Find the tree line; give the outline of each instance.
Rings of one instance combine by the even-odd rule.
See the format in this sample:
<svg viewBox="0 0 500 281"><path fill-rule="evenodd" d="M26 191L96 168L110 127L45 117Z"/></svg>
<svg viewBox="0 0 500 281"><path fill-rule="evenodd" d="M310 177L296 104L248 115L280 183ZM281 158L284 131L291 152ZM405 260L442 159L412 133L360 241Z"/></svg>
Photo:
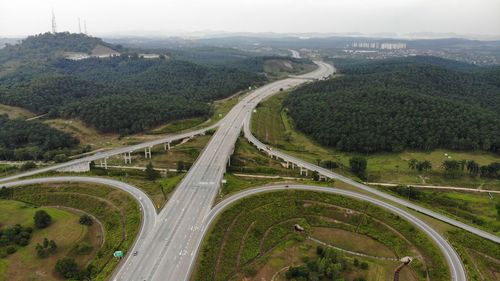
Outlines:
<svg viewBox="0 0 500 281"><path fill-rule="evenodd" d="M52 128L42 123L34 121L30 122L19 119L10 119L5 115L0 115L0 159L5 160L53 160L57 155L68 154L68 150L76 149L79 143L77 139L68 134Z"/></svg>

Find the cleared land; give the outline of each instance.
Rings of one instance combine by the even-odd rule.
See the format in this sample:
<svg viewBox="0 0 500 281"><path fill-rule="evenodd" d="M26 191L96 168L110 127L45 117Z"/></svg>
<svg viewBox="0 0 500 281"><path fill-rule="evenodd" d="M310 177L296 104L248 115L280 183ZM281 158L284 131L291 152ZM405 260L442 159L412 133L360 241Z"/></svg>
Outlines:
<svg viewBox="0 0 500 281"><path fill-rule="evenodd" d="M307 237L321 236L321 232L342 230L356 234L348 237L362 243L371 241L370 253L381 256L390 254L397 257L409 255L417 259L409 267L408 280L425 280L428 273L431 280L449 280L446 265L437 249L425 236L405 221L377 207L361 202L338 196L310 192L288 191L256 196L242 200L225 211L218 219L205 239L193 280L240 280L244 278L255 280L269 279L286 266L303 264L303 257L309 257L315 246ZM390 279L393 270L399 262L387 263L374 258L364 258L356 256L358 260L368 263L370 271L353 268L349 273L351 277L364 277L368 280L379 280L374 278ZM353 251L359 251L347 242L336 241L337 245ZM305 228L305 233L294 232L292 226L297 223ZM355 257L346 253L341 253L349 260L353 262Z"/></svg>
<svg viewBox="0 0 500 281"><path fill-rule="evenodd" d="M8 200L0 200L0 223L2 227L6 227L19 224L25 227L30 226L34 228L33 219L34 213L38 210L46 210L52 218L52 224L47 228L41 230L35 229L32 237L28 246L18 248L17 252L7 257L0 260L0 280L64 280L54 272L54 267L57 260L66 256L74 257L79 265L85 265L91 261L101 246L103 235L98 223L88 226L80 225L79 220L80 214L66 209L60 209L49 207L37 208L29 204L21 202ZM55 241L58 247L55 253L51 254L44 258L41 258L36 255L35 247L37 243L42 244L44 238ZM82 249L84 244L85 252L77 249Z"/></svg>

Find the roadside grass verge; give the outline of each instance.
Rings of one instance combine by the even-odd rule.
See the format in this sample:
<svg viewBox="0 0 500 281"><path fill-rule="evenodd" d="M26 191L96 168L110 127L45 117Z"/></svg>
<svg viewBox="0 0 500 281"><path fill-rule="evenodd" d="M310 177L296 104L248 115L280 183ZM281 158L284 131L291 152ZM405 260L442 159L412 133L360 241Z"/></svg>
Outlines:
<svg viewBox="0 0 500 281"><path fill-rule="evenodd" d="M491 197L485 193L479 193L452 191L438 191L430 189L420 188L394 187L373 187L378 189L418 204L441 213L447 216L498 235L500 234L500 198Z"/></svg>
<svg viewBox="0 0 500 281"><path fill-rule="evenodd" d="M318 227L339 229L364 235L384 245L399 257L409 255L417 258L410 266L418 274L418 280L426 280L428 272L430 280L448 280L449 276L447 267L443 257L431 240L408 222L376 206L348 198L329 194L289 190L285 192L276 192L259 195L244 199L234 204L221 214L206 237L198 259L197 270L192 280L225 280L234 278L251 277L260 269L252 267L260 258L265 259L266 253L283 243L293 243L293 241L303 241L304 237L293 232L292 224L297 222L306 229L307 234L311 233L311 228Z"/></svg>
<svg viewBox="0 0 500 281"><path fill-rule="evenodd" d="M101 245L102 234L97 223L91 226L84 226L79 223L79 214L72 211L50 207L44 207L38 208L26 203L12 200L0 200L0 221L3 226L11 226L16 224L20 224L25 227L33 227L34 231L28 245L23 247L18 247L15 253L4 258L0 259L0 280L64 280L54 273L54 267L57 260L66 256L71 256L81 265L85 265L92 260ZM37 256L35 248L37 243L41 244L44 238L55 241L57 245L57 250L46 257L42 258ZM52 218L52 222L50 226L44 229L35 229L33 221L34 213L40 209L45 210ZM80 247L84 244L87 250L78 252L74 249Z"/></svg>
<svg viewBox="0 0 500 281"><path fill-rule="evenodd" d="M137 204L134 199L124 192L105 186L85 184L63 183L55 184L40 184L13 188L13 194L12 199L32 204L36 206L62 206L77 209L90 214L97 218L102 223L104 230L104 242L101 248L97 252L94 259L88 264L94 269L94 280L106 280L119 262L112 257L115 250L122 250L126 252L132 244L140 229L141 215Z"/></svg>

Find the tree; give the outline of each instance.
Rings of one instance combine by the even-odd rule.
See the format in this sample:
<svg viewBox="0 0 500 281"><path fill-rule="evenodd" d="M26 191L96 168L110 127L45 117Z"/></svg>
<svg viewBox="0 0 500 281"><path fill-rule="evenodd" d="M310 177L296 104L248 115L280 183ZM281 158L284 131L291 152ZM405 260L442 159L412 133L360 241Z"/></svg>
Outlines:
<svg viewBox="0 0 500 281"><path fill-rule="evenodd" d="M367 162L365 158L363 157L355 156L357 157L352 157L349 161L350 167L352 172L356 175L362 179L366 179L366 174Z"/></svg>
<svg viewBox="0 0 500 281"><path fill-rule="evenodd" d="M462 167L461 162L454 160L446 160L442 163L442 167L445 171L445 175L448 177L453 178L457 178L461 176L462 174Z"/></svg>
<svg viewBox="0 0 500 281"><path fill-rule="evenodd" d="M40 210L35 213L34 220L35 226L40 229L48 227L51 223L52 218L51 217L47 212L43 210Z"/></svg>
<svg viewBox="0 0 500 281"><path fill-rule="evenodd" d="M77 264L73 258L63 257L65 258L60 259L56 262L55 269L55 271L65 278L78 278L80 274L80 272Z"/></svg>
<svg viewBox="0 0 500 281"><path fill-rule="evenodd" d="M430 171L432 169L432 165L430 161L426 160L424 161L418 162L416 165L416 169L421 172L422 171Z"/></svg>
<svg viewBox="0 0 500 281"><path fill-rule="evenodd" d="M159 176L159 172L155 170L151 162L149 162L145 170L147 179L151 181L152 181L158 178Z"/></svg>
<svg viewBox="0 0 500 281"><path fill-rule="evenodd" d="M54 240L50 240L49 242L48 249L49 253L54 253L57 249L57 245Z"/></svg>
<svg viewBox="0 0 500 281"><path fill-rule="evenodd" d="M27 161L29 162L26 162L22 165L21 165L20 169L23 171L29 170L37 167L35 163L31 161Z"/></svg>
<svg viewBox="0 0 500 281"><path fill-rule="evenodd" d="M185 169L185 165L183 161L178 161L177 164L177 172L179 173L184 171Z"/></svg>
<svg viewBox="0 0 500 281"><path fill-rule="evenodd" d="M360 264L360 268L366 270L370 267L369 266L367 262L361 262Z"/></svg>
<svg viewBox="0 0 500 281"><path fill-rule="evenodd" d="M418 162L417 160L413 158L414 159L410 159L408 163L408 167L412 170L415 170L417 166Z"/></svg>
<svg viewBox="0 0 500 281"><path fill-rule="evenodd" d="M79 222L80 224L89 226L93 224L93 220L92 217L86 214L84 214L80 217Z"/></svg>
<svg viewBox="0 0 500 281"><path fill-rule="evenodd" d="M479 174L480 170L480 165L476 162L473 160L468 160L466 164L466 168L469 173L472 177L476 177Z"/></svg>

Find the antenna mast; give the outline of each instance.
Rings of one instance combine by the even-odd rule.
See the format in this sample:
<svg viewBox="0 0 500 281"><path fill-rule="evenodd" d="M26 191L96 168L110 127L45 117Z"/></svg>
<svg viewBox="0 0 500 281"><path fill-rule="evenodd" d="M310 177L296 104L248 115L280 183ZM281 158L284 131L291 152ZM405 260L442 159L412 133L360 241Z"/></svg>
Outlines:
<svg viewBox="0 0 500 281"><path fill-rule="evenodd" d="M52 10L52 33L55 33L53 34L57 33L56 20L55 15L53 9Z"/></svg>
<svg viewBox="0 0 500 281"><path fill-rule="evenodd" d="M84 33L87 34L87 28L86 23L86 19L84 19Z"/></svg>
<svg viewBox="0 0 500 281"><path fill-rule="evenodd" d="M80 19L78 16L78 28L80 35L82 33L81 30L81 26Z"/></svg>

